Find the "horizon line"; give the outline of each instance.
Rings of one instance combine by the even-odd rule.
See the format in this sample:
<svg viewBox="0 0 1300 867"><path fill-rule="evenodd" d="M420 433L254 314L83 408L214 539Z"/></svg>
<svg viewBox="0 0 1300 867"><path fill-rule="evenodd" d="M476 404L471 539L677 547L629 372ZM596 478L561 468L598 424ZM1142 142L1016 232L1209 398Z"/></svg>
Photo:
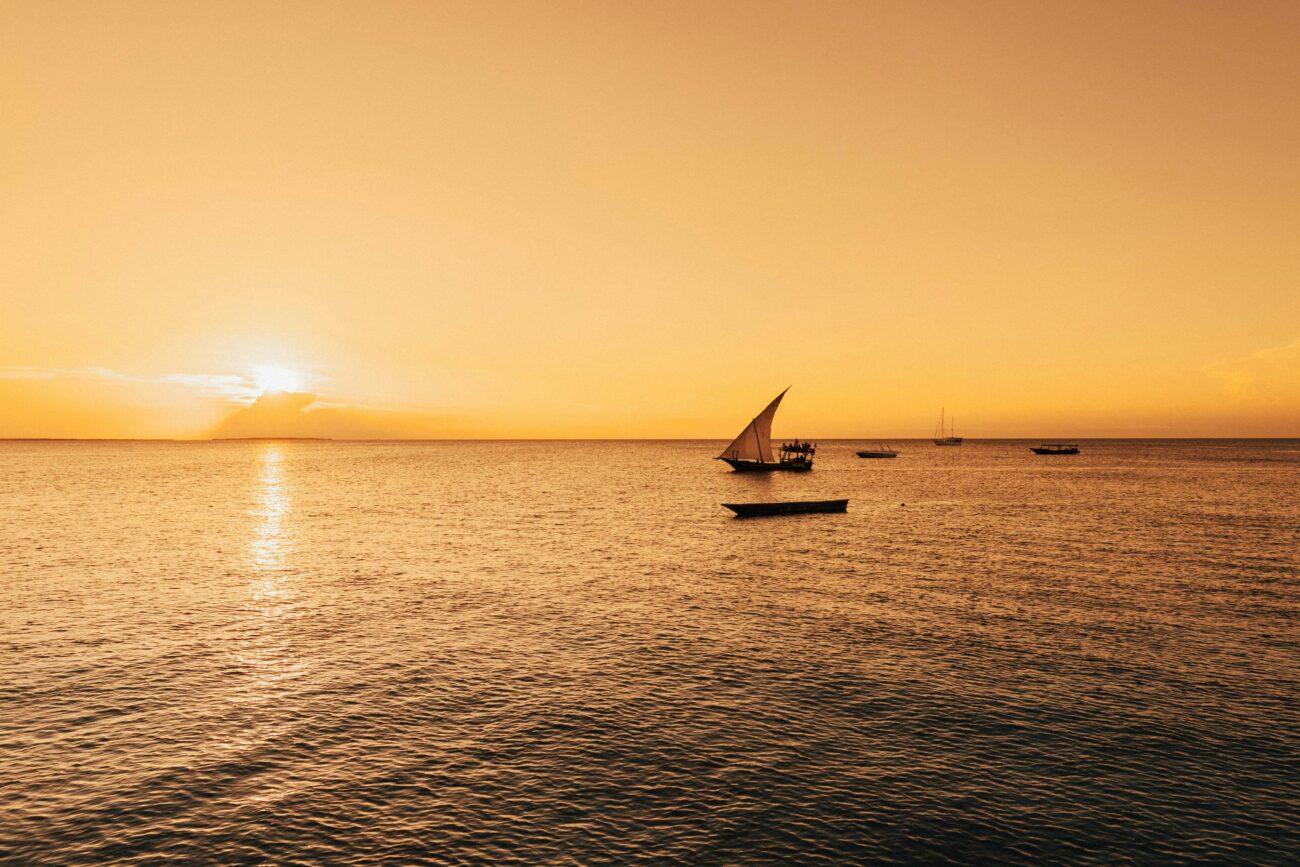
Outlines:
<svg viewBox="0 0 1300 867"><path fill-rule="evenodd" d="M338 443L418 443L441 442L727 442L727 437L506 437L427 437L355 438L268 436L248 437L195 437L191 438L163 437L0 437L0 443L15 442L88 442L193 443L297 442ZM1224 441L1247 440L1270 441L1300 440L1299 434L1288 436L1251 436L1235 435L1193 436L1088 436L1066 437L1020 436L962 437L966 443L975 442L1060 440L1080 441L1128 441L1151 440L1186 441ZM932 442L933 437L874 437L801 437L821 442L875 442L883 440L901 442Z"/></svg>

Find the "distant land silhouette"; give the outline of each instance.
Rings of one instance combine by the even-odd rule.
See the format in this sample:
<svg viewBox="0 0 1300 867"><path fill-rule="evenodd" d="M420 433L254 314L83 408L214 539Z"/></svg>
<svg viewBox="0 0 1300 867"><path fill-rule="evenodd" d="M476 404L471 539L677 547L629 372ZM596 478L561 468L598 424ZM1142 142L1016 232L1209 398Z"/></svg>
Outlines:
<svg viewBox="0 0 1300 867"><path fill-rule="evenodd" d="M311 442L331 442L336 441L332 438L326 437L302 437L280 436L253 436L251 437L218 437L210 438L210 441L217 442L238 442L281 441L287 441L296 442L300 441Z"/></svg>

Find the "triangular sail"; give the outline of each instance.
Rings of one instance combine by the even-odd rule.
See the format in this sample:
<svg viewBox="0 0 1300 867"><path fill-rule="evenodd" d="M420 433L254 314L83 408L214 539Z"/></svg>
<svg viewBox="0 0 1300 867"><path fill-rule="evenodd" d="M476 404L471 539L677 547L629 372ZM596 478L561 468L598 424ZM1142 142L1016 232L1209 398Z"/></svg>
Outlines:
<svg viewBox="0 0 1300 867"><path fill-rule="evenodd" d="M776 462L771 447L771 427L775 413L788 388L776 397L740 434L718 457L736 460L746 460L768 462Z"/></svg>

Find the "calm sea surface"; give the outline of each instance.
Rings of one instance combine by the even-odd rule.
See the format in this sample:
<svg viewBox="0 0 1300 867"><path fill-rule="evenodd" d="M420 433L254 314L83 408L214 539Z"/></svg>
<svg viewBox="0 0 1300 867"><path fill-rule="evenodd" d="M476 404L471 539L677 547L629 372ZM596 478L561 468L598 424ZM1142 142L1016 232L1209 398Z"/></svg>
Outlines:
<svg viewBox="0 0 1300 867"><path fill-rule="evenodd" d="M1297 864L1300 836L1300 441L1084 441L1080 457L1035 457L1024 442L971 442L958 449L904 441L896 461L856 460L852 443L824 443L810 476L735 476L710 458L722 443L0 443L0 859L16 863L323 862L1013 862L1146 863L1199 860ZM742 521L719 507L722 501L852 497L849 513Z"/></svg>

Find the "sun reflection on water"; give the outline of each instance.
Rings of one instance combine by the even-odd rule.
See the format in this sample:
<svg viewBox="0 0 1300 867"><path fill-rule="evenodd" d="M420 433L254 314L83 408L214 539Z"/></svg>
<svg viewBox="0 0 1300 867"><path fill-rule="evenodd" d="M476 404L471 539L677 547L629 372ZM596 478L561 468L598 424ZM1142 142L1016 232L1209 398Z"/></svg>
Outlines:
<svg viewBox="0 0 1300 867"><path fill-rule="evenodd" d="M261 518L249 545L250 558L254 567L260 570L273 570L283 568L288 546L285 521L291 508L291 496L284 482L283 451L278 445L268 445L262 454L260 472L255 497L256 508L253 513Z"/></svg>
<svg viewBox="0 0 1300 867"><path fill-rule="evenodd" d="M309 669L306 660L298 653L295 622L304 615L293 560L293 492L291 463L282 444L266 444L257 457L249 514L254 520L248 539L245 557L246 617L238 623L239 641L234 644L233 668L243 675L234 683L231 695L233 711L244 720L237 733L223 747L238 754L256 752L290 731L294 697ZM253 787L240 796L273 800L284 792Z"/></svg>

